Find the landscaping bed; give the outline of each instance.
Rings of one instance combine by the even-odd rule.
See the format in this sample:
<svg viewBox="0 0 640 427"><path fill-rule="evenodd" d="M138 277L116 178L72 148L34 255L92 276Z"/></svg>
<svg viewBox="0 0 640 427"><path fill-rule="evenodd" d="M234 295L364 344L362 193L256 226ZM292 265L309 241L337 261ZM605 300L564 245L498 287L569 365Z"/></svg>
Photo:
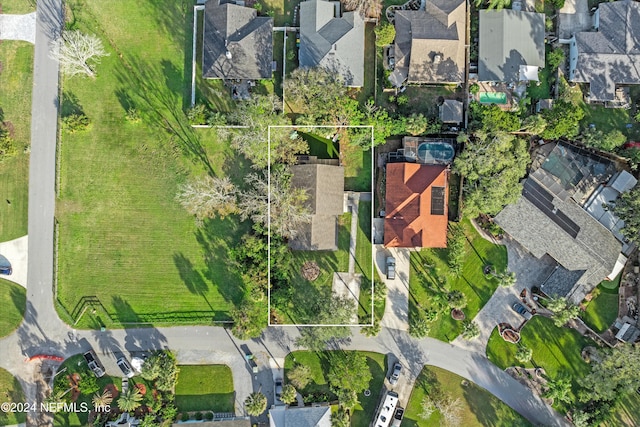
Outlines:
<svg viewBox="0 0 640 427"><path fill-rule="evenodd" d="M411 252L411 270L409 286L410 295L409 302L410 316L417 315L419 310L424 312L435 308L434 299L442 296L442 291L438 290L445 279L451 291L459 291L466 295L467 304L463 311L467 319L473 319L483 306L490 299L498 285L498 280L483 273L483 266L490 264L499 272L503 272L507 264L507 252L505 247L491 243L480 236L468 220L463 220L460 224L467 238L464 261L460 274L454 274L448 266L448 249L423 249L418 252ZM453 341L463 330L462 322L455 321L449 314L448 309L446 313L441 313L435 321L431 322L431 327L428 335L444 341Z"/></svg>
<svg viewBox="0 0 640 427"><path fill-rule="evenodd" d="M0 278L0 304L2 307L2 314L0 317L0 338L10 334L19 326L22 321L26 307L26 289L19 285Z"/></svg>
<svg viewBox="0 0 640 427"><path fill-rule="evenodd" d="M435 400L445 397L452 399L461 399L460 421L459 425L467 427L478 426L502 426L506 427L517 426L526 426L530 425L524 418L497 398L482 388L468 381L457 375L445 370L431 366L424 367L417 380L408 403L402 425L407 427L444 425L442 417L439 411L435 411L429 418L424 419L419 416L423 412L421 403L425 397Z"/></svg>
<svg viewBox="0 0 640 427"><path fill-rule="evenodd" d="M180 412L206 411L221 412L234 412L234 394L233 379L231 369L225 365L181 365L179 373L176 388L176 406Z"/></svg>

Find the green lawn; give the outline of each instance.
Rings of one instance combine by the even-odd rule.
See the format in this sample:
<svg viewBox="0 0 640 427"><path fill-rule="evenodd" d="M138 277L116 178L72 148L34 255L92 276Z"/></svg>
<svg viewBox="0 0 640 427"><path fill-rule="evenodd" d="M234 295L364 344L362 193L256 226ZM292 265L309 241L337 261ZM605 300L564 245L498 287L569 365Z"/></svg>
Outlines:
<svg viewBox="0 0 640 427"><path fill-rule="evenodd" d="M210 410L216 412L234 412L234 391L232 374L230 368L225 365L181 365L175 392L176 396L176 405L179 411L184 412Z"/></svg>
<svg viewBox="0 0 640 427"><path fill-rule="evenodd" d="M634 427L640 425L640 396L636 392L622 396L620 400L614 405L610 421L602 424L605 426L610 427L616 427L623 426Z"/></svg>
<svg viewBox="0 0 640 427"><path fill-rule="evenodd" d="M609 289L600 285L596 288L600 291L598 295L588 303L586 310L581 316L584 322L597 332L599 333L604 331L610 327L618 316L618 289Z"/></svg>
<svg viewBox="0 0 640 427"><path fill-rule="evenodd" d="M0 278L0 304L3 308L0 317L0 337L6 336L13 332L18 327L22 321L26 306L26 290L21 286Z"/></svg>
<svg viewBox="0 0 640 427"><path fill-rule="evenodd" d="M294 11L295 6L299 4L301 0L257 0L262 6L261 15L265 15L270 11L272 11L274 20L274 26L278 27L281 26L293 26L293 19Z"/></svg>
<svg viewBox="0 0 640 427"><path fill-rule="evenodd" d="M359 322L363 324L367 324L371 323L371 299L372 297L371 282L373 278L377 278L377 274L373 268L373 248L371 240L371 223L372 219L371 208L371 202L367 202L359 201L358 223L358 227L356 243L356 272L364 275L360 290L359 307ZM380 304L374 307L375 317L380 320L384 313L384 304Z"/></svg>
<svg viewBox="0 0 640 427"><path fill-rule="evenodd" d="M25 150L30 144L30 129L33 55L34 49L32 44L19 41L3 41L0 45L0 120L6 122L10 132L17 144L19 153L14 157L0 162L0 193L2 197L0 205L0 241L7 241L27 234L29 155ZM29 1L24 0L21 2L17 1L1 2L3 10L6 13Z"/></svg>
<svg viewBox="0 0 640 427"><path fill-rule="evenodd" d="M240 276L229 267L228 253L249 226L233 218L210 220L200 228L175 200L178 186L191 176L207 173L228 175L237 183L249 166L228 145L216 140L214 131L193 132L181 110L189 103L192 5L189 1L140 1L113 0L107 9L94 2L75 0L71 4L78 29L98 34L103 39L110 54L97 68L98 79L66 78L63 83L62 111L82 109L93 123L88 131L62 135L60 151L60 189L56 215L59 225L59 243L58 298L62 307L59 312L66 321L82 312L82 297L95 296L100 301L81 320L78 327L119 327L125 322L147 322L156 324L199 323L229 319L229 310L241 300L245 291ZM144 120L135 125L125 120L125 110L136 107Z"/></svg>
<svg viewBox="0 0 640 427"><path fill-rule="evenodd" d="M450 272L447 262L448 249L423 249L418 252L411 252L410 295L409 303L410 315L420 309L427 310L431 308L433 299L437 294L438 283L441 278L446 277L451 290L459 290L467 296L468 304L464 311L467 318L472 319L492 296L498 285L497 279L491 278L486 278L483 272L483 267L488 263L494 266L498 272L504 271L507 264L507 253L504 246L496 245L482 238L467 219L460 223L467 237L466 255L461 274L456 276ZM452 319L448 312L439 316L437 320L432 323L429 336L445 341L451 341L462 332L462 323Z"/></svg>
<svg viewBox="0 0 640 427"><path fill-rule="evenodd" d="M510 366L543 367L550 378L555 378L561 374L570 375L573 379L573 391L577 392L578 387L575 379L581 378L590 372L590 366L581 359L581 351L585 346L594 345L593 341L583 337L573 329L556 327L551 319L540 316L535 316L521 329L521 344L533 349L533 357L531 362L524 364L516 361L515 356L517 346L503 340L499 335L497 328L493 331L487 346L487 357L500 368L504 369Z"/></svg>
<svg viewBox="0 0 640 427"><path fill-rule="evenodd" d="M352 415L351 427L368 427L376 410L387 369L386 356L380 353L366 352L360 352L366 356L369 367L373 377L369 386L371 393L370 397L365 397L362 393L358 395L360 404L356 406ZM324 394L331 399L335 399L335 396L330 390L326 377L329 367L329 361L328 357L331 352L322 352L318 353L307 351L296 351L287 355L285 362L285 373L297 364L301 364L309 366L312 372L312 382L304 389L299 391L303 396L312 393L319 395Z"/></svg>
<svg viewBox="0 0 640 427"><path fill-rule="evenodd" d="M5 14L24 14L29 13L35 11L35 6L36 0L2 0L0 3L0 11Z"/></svg>
<svg viewBox="0 0 640 427"><path fill-rule="evenodd" d="M539 82L532 82L528 85L527 89L527 93L533 100L546 99L551 97L550 90L550 80L551 78L549 68L547 66L539 71Z"/></svg>
<svg viewBox="0 0 640 427"><path fill-rule="evenodd" d="M356 147L346 144L341 147L341 152L342 162L345 169L345 191L371 192L372 185L372 150L363 151L360 147Z"/></svg>
<svg viewBox="0 0 640 427"><path fill-rule="evenodd" d="M463 378L446 370L426 365L418 378L408 403L402 425L406 427L443 425L439 411L435 411L430 418L424 420L419 416L422 412L421 402L427 396L437 400L439 395L448 396L452 399L460 399L462 403L461 420L460 425L467 427L480 426L504 427L519 426L530 426L528 422L516 412L487 391L473 383L468 382L466 386L462 385ZM422 384L428 384L429 392L428 394Z"/></svg>
<svg viewBox="0 0 640 427"><path fill-rule="evenodd" d="M25 403L25 398L21 386L17 379L7 371L1 368L0 369L0 404L6 402ZM26 414L23 412L14 413L10 412L0 411L0 425L11 425L26 422Z"/></svg>

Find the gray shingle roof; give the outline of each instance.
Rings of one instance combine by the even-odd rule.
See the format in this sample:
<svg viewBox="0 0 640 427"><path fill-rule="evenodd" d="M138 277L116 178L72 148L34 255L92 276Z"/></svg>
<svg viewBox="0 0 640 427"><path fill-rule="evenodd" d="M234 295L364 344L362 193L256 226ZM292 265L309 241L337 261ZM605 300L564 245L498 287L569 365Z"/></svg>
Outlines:
<svg viewBox="0 0 640 427"><path fill-rule="evenodd" d="M331 408L327 406L321 407L306 407L302 408L294 407L277 407L273 408L269 411L270 419L270 427L331 427Z"/></svg>
<svg viewBox="0 0 640 427"><path fill-rule="evenodd" d="M295 239L290 242L290 248L298 250L337 250L337 217L343 213L344 207L344 168L340 166L314 164L296 165L291 168L292 174L291 185L295 188L307 189L308 197L306 204L311 214L311 222L301 227Z"/></svg>
<svg viewBox="0 0 640 427"><path fill-rule="evenodd" d="M463 81L465 66L465 23L466 3L462 0L435 0L426 2L426 10L401 10L395 12L395 71L410 83L457 83Z"/></svg>
<svg viewBox="0 0 640 427"><path fill-rule="evenodd" d="M273 19L268 17L258 17L256 9L239 6L231 3L219 4L217 0L210 0L205 4L204 17L203 75L206 78L233 79L254 79L271 78L272 72L273 47L272 42Z"/></svg>
<svg viewBox="0 0 640 427"><path fill-rule="evenodd" d="M463 103L459 101L453 100L448 99L440 106L439 111L440 120L444 123L461 123L463 119Z"/></svg>
<svg viewBox="0 0 640 427"><path fill-rule="evenodd" d="M480 10L479 15L479 51L478 76L480 81L518 82L521 65L544 67L545 63L545 50L544 46L545 26L545 19L544 14L503 9L499 11L495 10Z"/></svg>
<svg viewBox="0 0 640 427"><path fill-rule="evenodd" d="M320 66L335 71L341 75L347 86L361 87L364 83L364 22L361 16L355 12L346 12L339 18L339 2L332 2L321 0L309 0L300 3L300 40L299 61L300 67L311 67Z"/></svg>
<svg viewBox="0 0 640 427"><path fill-rule="evenodd" d="M575 34L575 47L572 43L570 81L590 84L590 100L597 101L610 101L615 99L615 89L617 84L640 84L640 71L638 67L640 63L640 4L634 1L618 1L610 3L601 3L598 10L599 18L599 30L595 32L582 32Z"/></svg>

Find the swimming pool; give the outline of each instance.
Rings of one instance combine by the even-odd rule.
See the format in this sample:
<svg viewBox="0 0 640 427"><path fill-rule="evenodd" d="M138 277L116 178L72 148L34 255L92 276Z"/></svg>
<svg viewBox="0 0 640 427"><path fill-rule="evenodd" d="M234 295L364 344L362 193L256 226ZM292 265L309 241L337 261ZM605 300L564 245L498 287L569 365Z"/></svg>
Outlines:
<svg viewBox="0 0 640 427"><path fill-rule="evenodd" d="M452 145L445 142L423 142L417 147L418 161L421 163L434 164L451 163L455 153Z"/></svg>
<svg viewBox="0 0 640 427"><path fill-rule="evenodd" d="M479 92L479 102L489 104L489 103L502 104L507 104L507 94L503 92Z"/></svg>

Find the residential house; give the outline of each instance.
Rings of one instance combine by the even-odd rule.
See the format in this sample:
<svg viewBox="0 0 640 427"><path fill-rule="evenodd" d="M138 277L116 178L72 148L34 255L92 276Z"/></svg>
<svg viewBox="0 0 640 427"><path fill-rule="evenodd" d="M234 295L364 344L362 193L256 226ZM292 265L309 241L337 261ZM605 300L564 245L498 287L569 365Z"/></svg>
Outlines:
<svg viewBox="0 0 640 427"><path fill-rule="evenodd" d="M384 225L384 247L425 248L444 248L447 244L448 211L447 206L448 184L448 170L446 166L440 165L429 165L401 162L403 163L386 163L386 201Z"/></svg>
<svg viewBox="0 0 640 427"><path fill-rule="evenodd" d="M463 103L459 101L455 100L448 99L444 100L443 104L439 106L439 117L441 122L447 124L454 124L456 125L462 123L463 119Z"/></svg>
<svg viewBox="0 0 640 427"><path fill-rule="evenodd" d="M622 270L626 262L625 243L614 235L615 227L607 224L619 222L610 218L598 218L599 210L594 209L600 183L611 182L611 178L616 176L615 167L608 160L584 151L578 147L559 143L545 145L538 154L531 172L524 182L522 195L516 203L506 206L495 218L495 222L534 256L540 258L548 255L557 262L557 267L543 283L537 284L546 294L564 296L577 304L604 279L613 280ZM627 190L631 187L624 174L618 174L616 188Z"/></svg>
<svg viewBox="0 0 640 427"><path fill-rule="evenodd" d="M428 0L425 4L425 10L399 10L395 12L395 24L396 35L394 45L395 67L389 79L394 86L399 87L405 83L414 84L456 84L464 81L466 61L465 35L466 31L466 2L462 0Z"/></svg>
<svg viewBox="0 0 640 427"><path fill-rule="evenodd" d="M591 32L579 32L573 35L570 41L570 62L569 81L589 84L589 93L586 98L590 102L604 102L617 106L616 100L624 102L624 94L623 85L635 85L640 84L640 71L637 64L640 63L640 43L638 38L640 33L640 3L633 1L624 0L607 3L601 3L593 15L595 31Z"/></svg>
<svg viewBox="0 0 640 427"><path fill-rule="evenodd" d="M298 407L280 406L274 406L269 411L269 427L331 427L331 406Z"/></svg>
<svg viewBox="0 0 640 427"><path fill-rule="evenodd" d="M364 32L365 24L363 19L358 12L349 12L341 13L341 5L339 1L308 0L300 3L300 36L299 63L300 67L313 67L320 66L338 73L342 78L347 86L360 87L364 85Z"/></svg>
<svg viewBox="0 0 640 427"><path fill-rule="evenodd" d="M251 427L250 417L236 416L230 413L231 414L214 414L217 416L211 421L206 421L198 422L198 427ZM172 427L184 427L184 423L180 422L172 423Z"/></svg>
<svg viewBox="0 0 640 427"><path fill-rule="evenodd" d="M273 46L273 19L269 17L258 17L256 9L242 6L220 0L210 0L205 3L204 16L203 71L203 77L213 79L246 79L250 80L267 79L272 77Z"/></svg>
<svg viewBox="0 0 640 427"><path fill-rule="evenodd" d="M291 168L292 173L291 184L292 188L301 188L307 190L308 198L305 203L311 214L311 221L298 230L297 236L288 243L293 250L338 250L338 245L337 241L338 231L337 217L344 212L344 167L322 164L298 164Z"/></svg>
<svg viewBox="0 0 640 427"><path fill-rule="evenodd" d="M503 9L501 10L480 10L479 15L479 47L478 80L485 82L503 82L508 84L521 82L538 81L538 69L545 66L545 14L539 13Z"/></svg>

